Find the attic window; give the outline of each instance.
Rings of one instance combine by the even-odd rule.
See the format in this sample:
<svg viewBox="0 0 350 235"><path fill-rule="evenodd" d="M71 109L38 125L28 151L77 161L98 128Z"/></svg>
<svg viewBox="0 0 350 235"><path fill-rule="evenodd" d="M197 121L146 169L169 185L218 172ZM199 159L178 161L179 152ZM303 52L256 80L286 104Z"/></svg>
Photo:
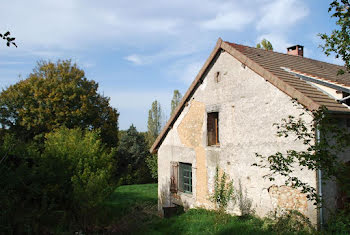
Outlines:
<svg viewBox="0 0 350 235"><path fill-rule="evenodd" d="M208 113L207 118L207 130L208 142L208 146L219 145L219 117L218 112L211 112L213 113Z"/></svg>
<svg viewBox="0 0 350 235"><path fill-rule="evenodd" d="M221 78L220 73L218 70L215 74L215 81L217 84L220 80L220 76Z"/></svg>

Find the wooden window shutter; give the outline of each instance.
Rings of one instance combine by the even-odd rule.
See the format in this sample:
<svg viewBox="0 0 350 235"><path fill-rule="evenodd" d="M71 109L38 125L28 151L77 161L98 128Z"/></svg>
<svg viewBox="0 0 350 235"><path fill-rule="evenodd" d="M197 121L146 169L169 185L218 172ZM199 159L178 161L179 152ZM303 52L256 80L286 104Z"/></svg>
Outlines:
<svg viewBox="0 0 350 235"><path fill-rule="evenodd" d="M177 193L178 189L178 162L171 162L171 170L170 187L170 192L173 193Z"/></svg>
<svg viewBox="0 0 350 235"><path fill-rule="evenodd" d="M218 112L214 112L212 113L208 113L207 118L207 129L208 145L218 145L219 143L219 127Z"/></svg>

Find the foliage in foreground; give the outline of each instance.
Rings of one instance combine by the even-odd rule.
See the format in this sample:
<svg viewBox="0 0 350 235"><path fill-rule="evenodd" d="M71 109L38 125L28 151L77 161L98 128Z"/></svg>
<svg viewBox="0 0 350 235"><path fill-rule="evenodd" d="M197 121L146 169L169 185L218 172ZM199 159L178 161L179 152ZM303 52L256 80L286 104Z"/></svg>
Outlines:
<svg viewBox="0 0 350 235"><path fill-rule="evenodd" d="M267 230L263 229L263 221L253 217L237 217L215 211L211 211L203 209L191 209L180 216L176 216L168 219L164 219L156 221L148 226L147 234L272 234Z"/></svg>
<svg viewBox="0 0 350 235"><path fill-rule="evenodd" d="M308 229L303 223L304 217L297 216L298 221L292 216L287 215L281 218L261 219L248 215L239 217L226 214L221 211L198 209L190 209L185 213L166 219L159 218L157 215L157 184L145 184L143 185L127 185L118 187L106 203L111 208L115 211L114 217L117 218L114 225L110 225L106 231L124 234L297 234L309 234ZM289 225L295 226L290 228Z"/></svg>
<svg viewBox="0 0 350 235"><path fill-rule="evenodd" d="M324 44L321 46L325 54L328 56L332 53L335 53L335 57L338 58L340 57L345 63L345 66L348 72L350 72L350 38L349 34L350 28L350 14L349 9L350 7L349 0L335 0L331 2L328 12L332 12L331 17L336 19L336 24L338 27L338 29L333 30L330 36L324 33L319 35L322 40L324 40ZM338 74L343 74L346 72L340 69Z"/></svg>
<svg viewBox="0 0 350 235"><path fill-rule="evenodd" d="M0 204L2 209L0 215L1 222L0 233L9 234L30 234L59 233L59 231L88 231L99 221L104 202L115 187L111 178L111 173L113 166L113 151L108 151L104 146L97 131L83 131L79 129L68 129L64 127L47 134L43 149L39 149L36 145L22 143L13 136L8 135L1 141L0 150L3 155L7 155L7 159L0 166L0 185L2 189L0 193Z"/></svg>
<svg viewBox="0 0 350 235"><path fill-rule="evenodd" d="M331 117L327 112L326 107L322 107L318 110L312 112L313 119L311 123L306 123L304 118L305 112L301 113L299 117L289 116L280 122L282 123L274 124L277 128L277 136L286 138L293 137L296 141L300 141L305 145L305 150L301 151L297 151L292 149L288 150L284 153L278 152L269 156L263 156L257 153L256 155L259 161L253 165L270 170L268 175L263 176L273 181L277 175L285 178L285 184L294 188L300 188L302 193L306 193L309 200L313 200L317 205L321 200L316 189L307 182L304 182L297 177L293 173L296 167L302 170L305 169L313 171L321 170L323 180L327 180L336 179L344 192L350 195L350 183L346 173L350 168L342 161L339 158L350 145L350 133L339 125L339 120Z"/></svg>
<svg viewBox="0 0 350 235"><path fill-rule="evenodd" d="M227 208L229 202L231 201L235 204L236 198L235 193L233 185L233 181L231 181L227 182L227 176L225 172L222 173L220 178L219 172L219 168L217 165L214 180L214 188L213 193L210 198L210 199L216 206L221 212L225 212Z"/></svg>
<svg viewBox="0 0 350 235"><path fill-rule="evenodd" d="M340 211L332 216L330 220L327 225L327 232L331 234L350 234L350 215L349 211L343 210L344 211Z"/></svg>

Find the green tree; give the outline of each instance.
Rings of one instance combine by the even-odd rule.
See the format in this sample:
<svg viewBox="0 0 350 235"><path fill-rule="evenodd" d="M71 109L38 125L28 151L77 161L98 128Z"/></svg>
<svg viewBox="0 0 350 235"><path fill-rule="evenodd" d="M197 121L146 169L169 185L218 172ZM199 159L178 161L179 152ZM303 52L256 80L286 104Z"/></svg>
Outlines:
<svg viewBox="0 0 350 235"><path fill-rule="evenodd" d="M258 48L262 48L269 51L269 50L272 51L273 51L273 47L271 43L269 43L271 42L265 39L261 39L263 40L259 43L258 43L256 47Z"/></svg>
<svg viewBox="0 0 350 235"><path fill-rule="evenodd" d="M147 140L148 146L149 150L160 133L161 129L162 117L161 113L162 113L160 104L159 104L157 100L156 100L152 103L152 107L149 111L148 122ZM157 154L150 154L147 158L146 162L151 173L152 177L152 178L157 179L158 175L158 173Z"/></svg>
<svg viewBox="0 0 350 235"><path fill-rule="evenodd" d="M44 134L49 132L63 125L69 128L80 127L78 128L93 130L100 129L103 142L112 147L117 146L118 136L118 111L109 105L109 98L97 93L98 85L95 81L87 79L83 70L79 69L76 64L72 64L70 60L64 60L56 63L40 61L28 78L8 87L0 93L0 123L4 131L15 133L18 138L23 138L26 140L30 140L35 137L43 140Z"/></svg>
<svg viewBox="0 0 350 235"><path fill-rule="evenodd" d="M79 128L69 129L63 127L46 135L42 150L31 143L24 143L13 135L9 134L1 135L0 154L7 155L8 159L0 164L0 206L1 234L57 234L57 228L61 231L82 230L86 232L98 222L99 216L104 212L103 203L115 187L111 175L115 166L113 159L115 150L107 148L102 142L98 131L83 131Z"/></svg>
<svg viewBox="0 0 350 235"><path fill-rule="evenodd" d="M45 209L41 209L40 205L41 201L40 198L42 194L41 190L41 186L39 182L35 180L36 176L33 166L34 160L38 158L38 154L34 151L30 151L32 146L21 141L13 135L9 134L0 135L0 155L3 157L0 161L0 209L0 219L1 223L0 228L0 234L16 234L35 233L33 226L35 223L36 218L40 218L45 211Z"/></svg>
<svg viewBox="0 0 350 235"><path fill-rule="evenodd" d="M174 90L173 97L171 101L171 114L172 116L175 110L179 104L182 98L182 96L180 92L178 91L180 90Z"/></svg>
<svg viewBox="0 0 350 235"><path fill-rule="evenodd" d="M150 172L152 178L155 180L158 178L158 159L157 154L149 154L147 158L146 157L146 162Z"/></svg>
<svg viewBox="0 0 350 235"><path fill-rule="evenodd" d="M324 40L324 44L320 46L328 57L331 53L335 53L335 57L338 58L340 57L345 63L346 68L349 73L350 71L350 23L349 0L334 0L330 5L328 12L332 12L331 17L337 18L336 24L339 28L332 31L330 35L324 33L319 35L322 40ZM343 74L345 71L339 69L339 74Z"/></svg>
<svg viewBox="0 0 350 235"><path fill-rule="evenodd" d="M108 198L115 187L115 183L112 179L111 175L116 164L113 162L114 150L108 150L101 140L99 131L84 131L79 128L71 129L63 127L56 131L46 134L45 139L44 150L38 174L44 177L39 180L43 185L41 190L52 203L53 209L60 210L64 210L71 220L78 225L81 230L88 231L89 227L96 223L96 215L102 211L104 201Z"/></svg>
<svg viewBox="0 0 350 235"><path fill-rule="evenodd" d="M143 134L138 132L135 126L131 125L127 131L123 135L120 140L117 153L119 166L118 171L120 175L120 184L133 184L148 183L152 181L150 173L146 163L146 158L149 156L148 145L145 138Z"/></svg>
<svg viewBox="0 0 350 235"><path fill-rule="evenodd" d="M161 129L162 117L161 113L162 113L160 104L156 99L152 104L150 111L149 109L148 122L148 139L149 143L153 144L153 143L160 133Z"/></svg>

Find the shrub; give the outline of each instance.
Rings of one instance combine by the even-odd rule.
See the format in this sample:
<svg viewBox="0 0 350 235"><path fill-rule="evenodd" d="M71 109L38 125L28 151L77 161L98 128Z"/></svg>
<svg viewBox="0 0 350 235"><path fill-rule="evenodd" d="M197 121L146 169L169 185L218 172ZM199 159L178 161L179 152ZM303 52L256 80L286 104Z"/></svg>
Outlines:
<svg viewBox="0 0 350 235"><path fill-rule="evenodd" d="M111 173L115 164L113 161L114 149L108 151L102 143L98 131L83 131L80 129L68 129L63 127L54 132L47 134L42 157L42 162L40 170L45 173L45 178L40 181L44 183L42 191L50 200L53 204L55 212L60 211L62 217L69 219L73 223L74 227L87 231L98 222L97 216L102 208L104 202L113 190L115 185L111 179Z"/></svg>
<svg viewBox="0 0 350 235"><path fill-rule="evenodd" d="M275 211L271 216L264 219L264 223L263 227L266 229L270 230L278 234L306 234L315 233L316 231L312 225L309 219L301 213L295 210L288 210L283 213L279 215Z"/></svg>
<svg viewBox="0 0 350 235"><path fill-rule="evenodd" d="M332 216L328 223L328 225L326 231L330 233L331 234L350 234L350 213L344 210L342 210Z"/></svg>
<svg viewBox="0 0 350 235"><path fill-rule="evenodd" d="M216 172L214 180L215 180L214 185L214 191L210 198L211 201L215 203L215 204L219 209L219 211L225 211L227 208L228 204L231 200L235 203L235 196L234 192L233 181L227 182L227 176L225 172L224 171L220 178L219 173L219 169L220 168L216 167Z"/></svg>

